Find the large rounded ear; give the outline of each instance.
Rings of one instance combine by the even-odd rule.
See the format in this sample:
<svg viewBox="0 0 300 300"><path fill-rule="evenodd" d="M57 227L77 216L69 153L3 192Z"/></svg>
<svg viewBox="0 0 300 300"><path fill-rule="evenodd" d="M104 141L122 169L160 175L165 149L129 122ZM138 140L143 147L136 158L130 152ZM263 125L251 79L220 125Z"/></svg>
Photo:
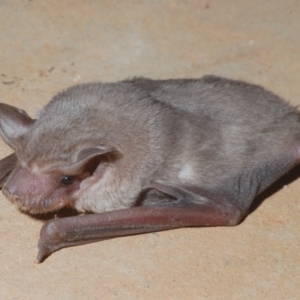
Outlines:
<svg viewBox="0 0 300 300"><path fill-rule="evenodd" d="M12 106L0 102L0 134L6 144L7 144L16 151L19 147L19 138L28 132L35 121L28 116L26 112L22 110Z"/></svg>
<svg viewBox="0 0 300 300"><path fill-rule="evenodd" d="M105 147L91 147L85 148L79 151L76 156L76 162L68 166L56 167L53 169L58 169L66 174L70 175L79 173L82 168L92 159L96 157L111 153L116 149L108 147L107 147L103 146Z"/></svg>

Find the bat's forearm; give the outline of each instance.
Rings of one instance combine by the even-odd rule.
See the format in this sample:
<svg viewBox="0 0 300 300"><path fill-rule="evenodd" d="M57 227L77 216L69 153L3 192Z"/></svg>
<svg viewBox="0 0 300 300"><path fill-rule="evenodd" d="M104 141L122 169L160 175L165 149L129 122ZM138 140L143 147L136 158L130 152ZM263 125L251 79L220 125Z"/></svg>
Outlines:
<svg viewBox="0 0 300 300"><path fill-rule="evenodd" d="M93 214L81 216L58 219L49 221L42 226L38 247L39 251L37 259L37 262L41 262L42 260L53 252L66 247L89 243L110 238L137 234L169 229L179 227L178 221L172 222L170 216L166 216L163 210L155 208L143 207L115 211L99 214Z"/></svg>
<svg viewBox="0 0 300 300"><path fill-rule="evenodd" d="M42 228L38 247L39 251L37 261L40 262L53 252L65 247L89 243L110 238L158 231L190 226L235 225L240 219L240 213L237 209L226 213L211 206L196 205L191 207L138 207L99 214L93 214L81 216L52 220L46 223Z"/></svg>

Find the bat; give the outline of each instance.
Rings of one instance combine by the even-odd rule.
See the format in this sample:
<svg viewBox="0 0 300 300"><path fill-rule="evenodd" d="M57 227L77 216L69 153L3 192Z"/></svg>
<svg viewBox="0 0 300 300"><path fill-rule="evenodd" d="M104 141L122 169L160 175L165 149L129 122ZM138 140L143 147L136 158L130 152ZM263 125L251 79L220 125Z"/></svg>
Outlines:
<svg viewBox="0 0 300 300"><path fill-rule="evenodd" d="M217 226L232 226L240 223L247 215L254 198L298 163L300 159L300 114L296 109L274 94L259 86L215 76L205 76L199 79L180 79L158 80L139 78L109 83L84 83L69 88L57 94L38 114L34 120L24 111L6 104L0 103L0 134L5 143L13 149L14 153L0 161L0 185L5 196L22 210L31 214L38 214L56 211L64 207L75 208L81 215L50 220L43 225L38 244L37 262L41 262L52 253L62 248L93 242L115 237L186 227Z"/></svg>

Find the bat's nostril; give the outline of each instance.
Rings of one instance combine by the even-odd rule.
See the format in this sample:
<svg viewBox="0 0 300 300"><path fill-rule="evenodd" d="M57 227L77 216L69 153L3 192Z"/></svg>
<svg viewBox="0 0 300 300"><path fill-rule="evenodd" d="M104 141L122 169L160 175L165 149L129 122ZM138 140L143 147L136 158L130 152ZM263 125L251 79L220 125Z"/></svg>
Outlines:
<svg viewBox="0 0 300 300"><path fill-rule="evenodd" d="M9 197L10 195L9 191L8 191L7 187L3 187L2 190L2 194L3 192L4 196Z"/></svg>
<svg viewBox="0 0 300 300"><path fill-rule="evenodd" d="M2 188L2 192L6 198L7 197L11 202L15 203L19 203L21 201L21 197L20 199L19 195L15 194L14 191L10 190L9 188L5 186L5 187Z"/></svg>

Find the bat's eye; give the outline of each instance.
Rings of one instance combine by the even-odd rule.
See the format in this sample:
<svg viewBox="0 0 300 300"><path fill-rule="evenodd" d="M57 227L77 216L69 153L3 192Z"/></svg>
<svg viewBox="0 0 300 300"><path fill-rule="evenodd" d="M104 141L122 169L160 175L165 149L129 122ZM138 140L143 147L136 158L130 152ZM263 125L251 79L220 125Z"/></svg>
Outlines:
<svg viewBox="0 0 300 300"><path fill-rule="evenodd" d="M60 180L63 185L69 185L73 183L74 179L74 177L72 176L65 175L61 177L61 180Z"/></svg>

